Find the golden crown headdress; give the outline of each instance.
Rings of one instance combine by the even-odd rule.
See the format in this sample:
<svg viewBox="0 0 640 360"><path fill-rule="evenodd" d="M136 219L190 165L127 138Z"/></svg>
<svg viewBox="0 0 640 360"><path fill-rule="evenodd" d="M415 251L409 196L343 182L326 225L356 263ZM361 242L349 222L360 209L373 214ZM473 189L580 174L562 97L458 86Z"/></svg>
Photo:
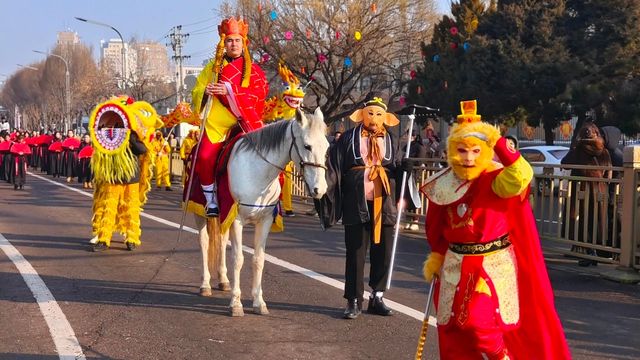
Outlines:
<svg viewBox="0 0 640 360"><path fill-rule="evenodd" d="M218 27L218 32L220 36L239 35L246 39L248 32L249 28L248 24L241 20L237 20L232 17L228 19L224 19Z"/></svg>
<svg viewBox="0 0 640 360"><path fill-rule="evenodd" d="M466 123L481 122L481 115L477 114L477 100L469 100L460 102L461 110L461 114L457 116L457 121L459 124Z"/></svg>

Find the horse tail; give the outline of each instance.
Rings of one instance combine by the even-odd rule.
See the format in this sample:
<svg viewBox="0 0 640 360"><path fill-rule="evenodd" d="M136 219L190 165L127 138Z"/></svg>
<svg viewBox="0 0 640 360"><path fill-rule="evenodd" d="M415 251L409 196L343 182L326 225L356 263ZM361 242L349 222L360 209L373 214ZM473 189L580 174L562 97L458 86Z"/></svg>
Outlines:
<svg viewBox="0 0 640 360"><path fill-rule="evenodd" d="M220 265L221 247L221 229L219 219L219 217L214 217L212 218L207 218L207 231L209 236L208 259L208 264L211 270L217 273Z"/></svg>

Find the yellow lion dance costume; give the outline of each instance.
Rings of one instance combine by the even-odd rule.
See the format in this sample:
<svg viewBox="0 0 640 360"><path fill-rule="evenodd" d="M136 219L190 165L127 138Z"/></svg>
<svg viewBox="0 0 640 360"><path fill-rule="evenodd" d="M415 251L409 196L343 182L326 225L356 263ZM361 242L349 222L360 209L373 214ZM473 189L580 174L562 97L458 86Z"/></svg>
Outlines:
<svg viewBox="0 0 640 360"><path fill-rule="evenodd" d="M96 107L89 120L89 132L93 143L94 151L91 161L96 187L93 200L93 209L92 230L94 237L91 242L95 251L102 251L109 248L112 234L118 232L124 235L127 248L131 251L141 244L140 214L142 206L147 202L147 194L151 186L152 169L155 155L153 151L151 142L155 129L163 126L154 108L148 103L134 100L125 96L112 98Z"/></svg>

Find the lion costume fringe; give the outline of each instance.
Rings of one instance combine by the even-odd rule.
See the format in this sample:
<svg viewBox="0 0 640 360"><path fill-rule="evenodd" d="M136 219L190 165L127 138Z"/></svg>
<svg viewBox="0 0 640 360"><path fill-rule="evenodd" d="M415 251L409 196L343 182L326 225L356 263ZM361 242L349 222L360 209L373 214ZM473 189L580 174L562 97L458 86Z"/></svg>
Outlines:
<svg viewBox="0 0 640 360"><path fill-rule="evenodd" d="M134 100L125 96L112 98L96 107L89 120L89 131L95 151L92 156L91 161L96 188L94 193L93 206L92 233L97 241L96 247L109 248L113 232L123 233L128 249L132 250L141 244L140 214L142 207L147 202L147 194L151 186L151 180L155 154L151 151L151 142L155 129L162 127L162 123L153 107L146 102ZM142 143L145 151L137 155L132 150L131 142Z"/></svg>

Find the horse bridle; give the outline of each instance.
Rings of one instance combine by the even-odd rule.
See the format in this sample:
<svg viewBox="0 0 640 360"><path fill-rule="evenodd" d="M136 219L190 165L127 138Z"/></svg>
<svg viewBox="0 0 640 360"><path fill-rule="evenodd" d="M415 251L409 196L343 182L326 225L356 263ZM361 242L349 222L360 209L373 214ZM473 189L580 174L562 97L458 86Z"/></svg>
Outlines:
<svg viewBox="0 0 640 360"><path fill-rule="evenodd" d="M253 143L250 138L246 137L244 138L250 143L254 150L262 160L281 171L289 174L298 178L304 177L304 167L307 166L321 168L326 171L327 167L323 164L316 163L312 162L304 161L296 142L296 138L293 132L293 124L290 122L289 127L292 139L291 145L289 149L289 158L293 159L291 151L295 148L296 153L300 159L299 168L300 166L301 175L297 175L290 171L288 171L284 168L277 165L268 160L264 155L259 152L257 148Z"/></svg>

